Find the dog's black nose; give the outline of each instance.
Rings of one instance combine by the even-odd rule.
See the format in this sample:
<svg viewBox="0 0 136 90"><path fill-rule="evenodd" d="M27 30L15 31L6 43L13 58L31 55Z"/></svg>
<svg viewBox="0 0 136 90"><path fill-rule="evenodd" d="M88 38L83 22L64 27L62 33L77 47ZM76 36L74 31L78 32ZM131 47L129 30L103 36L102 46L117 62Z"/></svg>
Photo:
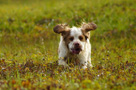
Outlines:
<svg viewBox="0 0 136 90"><path fill-rule="evenodd" d="M75 46L78 47L79 45L79 43L75 43Z"/></svg>

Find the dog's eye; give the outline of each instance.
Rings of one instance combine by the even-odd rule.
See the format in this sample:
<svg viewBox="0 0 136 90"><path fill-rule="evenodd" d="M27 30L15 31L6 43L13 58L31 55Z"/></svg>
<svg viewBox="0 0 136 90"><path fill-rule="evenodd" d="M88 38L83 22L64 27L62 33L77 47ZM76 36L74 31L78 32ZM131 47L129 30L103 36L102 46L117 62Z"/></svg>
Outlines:
<svg viewBox="0 0 136 90"><path fill-rule="evenodd" d="M72 41L74 40L74 37L70 37L69 40Z"/></svg>
<svg viewBox="0 0 136 90"><path fill-rule="evenodd" d="M83 36L79 36L79 39L82 40L83 40Z"/></svg>

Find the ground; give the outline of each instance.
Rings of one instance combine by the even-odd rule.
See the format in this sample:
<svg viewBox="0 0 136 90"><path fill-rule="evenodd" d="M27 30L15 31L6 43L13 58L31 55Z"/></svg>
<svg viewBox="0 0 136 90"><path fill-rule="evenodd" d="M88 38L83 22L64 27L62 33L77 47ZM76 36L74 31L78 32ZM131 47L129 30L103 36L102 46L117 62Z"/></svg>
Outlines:
<svg viewBox="0 0 136 90"><path fill-rule="evenodd" d="M123 89L124 90L136 90L136 6L136 0L72 0L48 0L5 0L1 0L0 3L0 89L4 90L11 89L15 90L20 89L30 89L35 90L44 89L51 90L49 89L78 90L86 89L99 90L108 90L112 89L117 90ZM72 26L79 26L83 22L95 22L98 27L96 30L91 32L91 39L90 41L92 45L92 54L91 56L93 67L85 70L79 69L78 67L74 67L69 69L65 69L61 66L58 66L52 62L54 62L58 60L57 52L59 40L59 35L55 34L52 29L56 24L62 23L66 23Z"/></svg>

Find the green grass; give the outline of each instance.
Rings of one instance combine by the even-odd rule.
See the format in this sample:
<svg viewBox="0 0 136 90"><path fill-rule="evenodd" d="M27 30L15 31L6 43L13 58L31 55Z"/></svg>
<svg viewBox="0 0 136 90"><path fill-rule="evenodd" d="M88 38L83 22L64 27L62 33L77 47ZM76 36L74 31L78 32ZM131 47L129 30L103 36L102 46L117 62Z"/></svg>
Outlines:
<svg viewBox="0 0 136 90"><path fill-rule="evenodd" d="M0 89L4 90L11 89L33 89L31 90L48 89L46 90L53 89L74 90L78 89L107 90L111 89L118 90L136 90L136 6L136 0L72 0L63 1L59 0L23 0L1 0L0 3ZM61 66L57 66L54 64L48 64L58 60L57 52L59 40L59 35L55 34L52 29L56 24L62 23L66 23L72 26L79 26L83 21L87 22L92 21L96 23L98 27L97 30L91 32L91 39L90 41L92 45L92 63L94 67L91 69L85 70L81 70L77 67L69 69L65 69Z"/></svg>

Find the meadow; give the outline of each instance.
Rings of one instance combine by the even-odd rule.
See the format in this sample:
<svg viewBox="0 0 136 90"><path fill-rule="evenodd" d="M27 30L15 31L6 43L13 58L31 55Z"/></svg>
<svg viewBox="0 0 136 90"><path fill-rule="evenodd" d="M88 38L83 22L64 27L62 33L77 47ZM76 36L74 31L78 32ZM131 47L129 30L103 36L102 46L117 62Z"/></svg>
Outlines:
<svg viewBox="0 0 136 90"><path fill-rule="evenodd" d="M136 90L136 6L136 0L0 0L0 90L51 90L102 90ZM80 69L77 67L73 67L69 69L65 69L61 66L56 66L53 62L58 60L58 46L60 37L53 32L53 27L60 23L66 23L70 26L79 26L83 22L95 22L98 27L96 30L91 32L91 36L92 52L91 58L92 60L93 68L84 70Z"/></svg>

